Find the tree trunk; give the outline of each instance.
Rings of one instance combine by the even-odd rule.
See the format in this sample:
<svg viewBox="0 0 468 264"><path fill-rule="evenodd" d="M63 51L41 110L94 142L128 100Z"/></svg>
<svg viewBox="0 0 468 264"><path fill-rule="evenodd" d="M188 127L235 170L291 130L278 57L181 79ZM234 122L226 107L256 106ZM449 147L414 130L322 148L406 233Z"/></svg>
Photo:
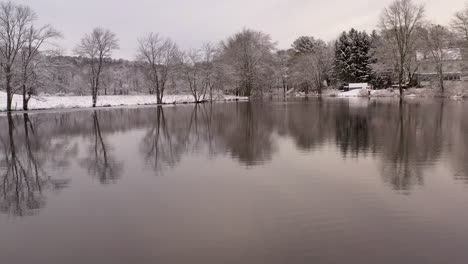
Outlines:
<svg viewBox="0 0 468 264"><path fill-rule="evenodd" d="M404 57L400 55L401 56L400 61L399 70L398 83L400 95L401 98L403 95L403 88L404 70L404 63L405 59ZM402 53L401 51L400 54Z"/></svg>
<svg viewBox="0 0 468 264"><path fill-rule="evenodd" d="M161 93L159 89L156 89L157 104L162 104L162 98Z"/></svg>
<svg viewBox="0 0 468 264"><path fill-rule="evenodd" d="M439 65L439 76L440 88L442 92L443 94L444 92L444 84L443 69L442 65Z"/></svg>
<svg viewBox="0 0 468 264"><path fill-rule="evenodd" d="M23 77L22 84L22 88L23 110L28 110L27 90L27 84L26 86L27 78L27 66L24 66L23 69L23 74L22 79Z"/></svg>
<svg viewBox="0 0 468 264"><path fill-rule="evenodd" d="M13 93L11 85L11 70L8 68L6 68L5 71L6 78L5 79L5 84L7 95L7 110L9 113L12 109L12 105Z"/></svg>
<svg viewBox="0 0 468 264"><path fill-rule="evenodd" d="M23 85L22 89L23 103L23 110L27 111L28 109L28 102L26 89L26 85L24 83Z"/></svg>
<svg viewBox="0 0 468 264"><path fill-rule="evenodd" d="M92 106L93 108L96 107L97 99L97 89L94 87L92 91Z"/></svg>
<svg viewBox="0 0 468 264"><path fill-rule="evenodd" d="M8 88L7 91L7 110L9 113L12 109L12 95L10 90Z"/></svg>
<svg viewBox="0 0 468 264"><path fill-rule="evenodd" d="M213 88L211 84L210 83L209 87L210 101L213 101Z"/></svg>

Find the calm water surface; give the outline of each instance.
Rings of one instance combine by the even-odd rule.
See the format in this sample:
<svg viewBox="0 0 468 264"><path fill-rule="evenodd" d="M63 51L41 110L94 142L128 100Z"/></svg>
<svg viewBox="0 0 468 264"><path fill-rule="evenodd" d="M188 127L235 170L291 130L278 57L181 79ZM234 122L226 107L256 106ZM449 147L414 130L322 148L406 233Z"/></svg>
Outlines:
<svg viewBox="0 0 468 264"><path fill-rule="evenodd" d="M401 103L391 100L298 99L287 102L277 101L155 107L71 111L6 115L0 116L0 263L73 264L100 263L337 263L468 263L468 101L411 100Z"/></svg>

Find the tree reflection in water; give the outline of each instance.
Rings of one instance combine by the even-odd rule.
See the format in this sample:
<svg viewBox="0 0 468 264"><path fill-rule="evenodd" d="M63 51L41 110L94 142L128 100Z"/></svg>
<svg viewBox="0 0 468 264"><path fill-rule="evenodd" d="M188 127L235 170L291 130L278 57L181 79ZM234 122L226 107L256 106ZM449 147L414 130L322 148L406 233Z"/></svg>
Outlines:
<svg viewBox="0 0 468 264"><path fill-rule="evenodd" d="M41 208L45 206L45 200L44 191L47 189L58 190L67 187L70 181L67 179L54 179L49 176L44 168L47 158L46 154L51 149L45 137L41 137L36 130L34 124L30 119L28 114L24 114L22 120L23 131L18 118L16 123L11 113L7 113L8 131L8 136L1 135L0 138L4 152L1 161L2 166L1 170L2 172L0 186L0 211L6 213L18 216L33 215Z"/></svg>
<svg viewBox="0 0 468 264"><path fill-rule="evenodd" d="M222 104L208 104L167 107L120 109L43 114L34 115L34 119L27 115L8 115L0 120L6 129L0 131L1 148L0 167L0 210L5 213L17 215L30 215L45 205L45 190L59 189L67 186L69 181L50 178L52 168L70 166L70 161L80 153L76 139L84 136L90 143L84 150L86 156L78 163L103 184L116 182L122 175L124 161L118 163L114 152L119 143L111 136L118 132L125 134L134 130L144 130L142 138L129 137L129 144L137 144L140 157L158 174L176 166L186 154L201 153L209 158L220 156L230 157L241 165L251 167L271 161L277 152L282 150L279 141L290 138L296 149L304 153L318 153L332 150L339 154L336 161L347 159L373 158L383 182L398 193L409 194L415 186L423 185L426 172L434 168L437 162L442 161L453 171L453 179L468 183L468 123L464 117L468 106L465 102L458 104L445 101L422 101L414 100L401 102L390 100L345 100L324 98L308 100L290 99L286 102L245 102Z"/></svg>
<svg viewBox="0 0 468 264"><path fill-rule="evenodd" d="M89 148L87 157L82 160L81 164L88 169L88 174L92 176L97 177L101 184L115 183L121 176L122 168L122 164L116 161L112 154L112 147L105 143L105 139L102 132L98 115L98 111L92 111L92 129L91 144Z"/></svg>
<svg viewBox="0 0 468 264"><path fill-rule="evenodd" d="M288 103L274 104L263 102L252 102L229 104L187 106L176 110L160 108L155 109L155 119L141 143L141 151L146 161L151 163L156 171L161 171L163 167L174 167L181 159L182 155L193 152L204 151L211 156L227 153L244 165L254 166L271 160L277 149L278 136L293 138L297 148L308 152L321 151L321 147L330 143L335 144L343 159L371 156L377 158L383 181L393 189L403 193L409 193L413 186L424 184L424 170L433 166L443 152L443 140L447 140L446 135L454 135L454 124L457 117L446 118L444 102L435 102L431 103L415 101L404 102L394 101L358 101L327 99L317 99L308 101L292 100Z"/></svg>
<svg viewBox="0 0 468 264"><path fill-rule="evenodd" d="M163 171L163 166L166 165L170 167L174 166L177 163L177 159L174 146L176 143L173 134L170 134L164 113L164 107L159 106L154 110L156 111L155 115L156 119L150 127L143 138L140 148L146 162L151 164L154 170L159 173Z"/></svg>

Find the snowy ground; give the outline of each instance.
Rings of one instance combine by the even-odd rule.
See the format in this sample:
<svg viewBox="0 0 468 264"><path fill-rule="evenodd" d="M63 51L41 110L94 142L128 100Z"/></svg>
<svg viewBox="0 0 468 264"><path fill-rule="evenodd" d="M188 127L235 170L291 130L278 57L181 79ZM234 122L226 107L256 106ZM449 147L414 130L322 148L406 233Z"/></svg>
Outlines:
<svg viewBox="0 0 468 264"><path fill-rule="evenodd" d="M445 92L441 93L439 89L427 88L411 88L404 91L403 95L408 98L421 97L425 97L429 98L436 97L443 97L453 99L459 99L468 97L468 93L467 89L459 89L447 88ZM368 89L358 89L345 92L341 92L334 95L340 97L398 97L400 94L398 89L366 90Z"/></svg>
<svg viewBox="0 0 468 264"><path fill-rule="evenodd" d="M403 95L408 98L412 98L421 97L428 98L441 97L453 99L459 99L468 98L468 82L462 81L447 81L444 83L445 89L443 93L438 87L411 88L405 90ZM399 90L396 88L392 89L372 90L370 92L370 97L399 97ZM364 89L365 90L354 90L347 92L338 92L333 96L344 97L369 97L369 91Z"/></svg>
<svg viewBox="0 0 468 264"><path fill-rule="evenodd" d="M29 101L29 109L33 110L42 109L54 109L77 108L87 108L92 106L92 101L91 96L46 96L33 98ZM97 105L101 107L115 106L153 105L156 104L156 95L127 95L111 96L99 96L98 98ZM168 104L193 103L195 99L190 95L165 95L163 99L163 103ZM215 101L223 101L248 100L248 97L240 97L225 95L218 95L215 99ZM15 110L22 110L22 97L19 95L15 95L13 99L12 108ZM5 111L7 101L5 92L0 92L0 111Z"/></svg>
<svg viewBox="0 0 468 264"><path fill-rule="evenodd" d="M367 89L357 89L349 91L345 92L342 92L337 94L338 97L365 97L369 96L369 93Z"/></svg>

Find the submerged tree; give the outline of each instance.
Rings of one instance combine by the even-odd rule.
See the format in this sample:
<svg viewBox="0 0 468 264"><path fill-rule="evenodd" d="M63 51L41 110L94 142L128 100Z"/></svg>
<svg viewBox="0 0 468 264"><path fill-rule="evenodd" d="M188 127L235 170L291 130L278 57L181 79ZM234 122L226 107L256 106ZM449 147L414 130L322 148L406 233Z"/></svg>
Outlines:
<svg viewBox="0 0 468 264"><path fill-rule="evenodd" d="M101 28L95 28L91 34L86 34L84 38L82 38L80 44L78 44L74 50L75 54L84 58L87 59L89 66L89 83L92 95L92 106L96 107L98 95L99 95L100 83L106 60L110 59L113 51L119 49L118 41L116 35L109 30Z"/></svg>

